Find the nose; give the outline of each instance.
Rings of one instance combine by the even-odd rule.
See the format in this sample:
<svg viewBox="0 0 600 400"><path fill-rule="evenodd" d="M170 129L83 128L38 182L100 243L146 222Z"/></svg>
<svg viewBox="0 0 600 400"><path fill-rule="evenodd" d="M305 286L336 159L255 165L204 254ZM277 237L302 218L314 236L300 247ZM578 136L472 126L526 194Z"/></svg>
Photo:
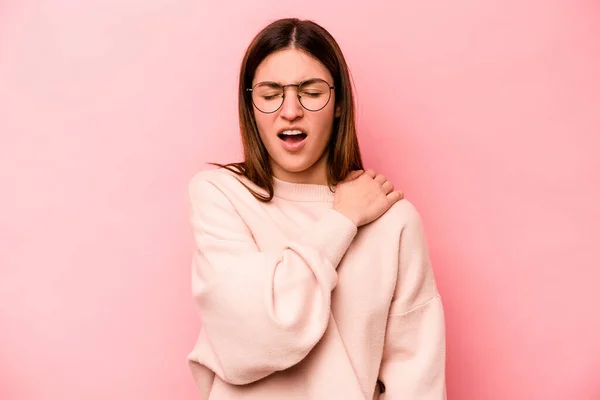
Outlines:
<svg viewBox="0 0 600 400"><path fill-rule="evenodd" d="M287 120L292 121L303 116L303 109L299 101L297 93L297 88L293 86L289 86L284 88L284 94L285 92L283 103L281 107L280 114L281 117Z"/></svg>

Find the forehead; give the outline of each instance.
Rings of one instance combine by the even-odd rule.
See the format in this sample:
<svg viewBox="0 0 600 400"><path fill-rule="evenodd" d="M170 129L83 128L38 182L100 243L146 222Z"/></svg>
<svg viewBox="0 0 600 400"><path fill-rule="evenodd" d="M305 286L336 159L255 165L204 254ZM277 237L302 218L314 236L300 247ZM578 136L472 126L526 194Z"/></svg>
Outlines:
<svg viewBox="0 0 600 400"><path fill-rule="evenodd" d="M260 63L256 71L252 84L263 81L273 81L281 84L298 83L311 78L320 78L332 83L332 78L330 73L321 62L304 52L296 49L286 49L271 54Z"/></svg>

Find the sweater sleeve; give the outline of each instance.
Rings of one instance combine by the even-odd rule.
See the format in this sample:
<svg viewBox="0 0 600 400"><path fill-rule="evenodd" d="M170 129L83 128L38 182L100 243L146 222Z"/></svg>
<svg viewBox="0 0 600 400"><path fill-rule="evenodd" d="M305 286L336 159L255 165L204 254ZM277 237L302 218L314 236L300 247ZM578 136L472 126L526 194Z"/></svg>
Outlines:
<svg viewBox="0 0 600 400"><path fill-rule="evenodd" d="M446 400L445 369L445 324L442 303L436 286L423 227L419 214L411 207L410 217L401 234L398 279L389 315L379 379L385 388L379 400Z"/></svg>
<svg viewBox="0 0 600 400"><path fill-rule="evenodd" d="M200 365L212 371L228 384L247 384L294 365L304 358L324 334L330 315L331 292L337 283L337 266L356 234L358 229L348 218L333 210L328 210L325 216L306 231L299 240L288 242L281 252L261 251L253 239L252 233L231 202L214 184L206 180L193 180L190 184L191 221L195 242L193 261L192 288L202 319L202 327L198 342L189 357L193 370Z"/></svg>

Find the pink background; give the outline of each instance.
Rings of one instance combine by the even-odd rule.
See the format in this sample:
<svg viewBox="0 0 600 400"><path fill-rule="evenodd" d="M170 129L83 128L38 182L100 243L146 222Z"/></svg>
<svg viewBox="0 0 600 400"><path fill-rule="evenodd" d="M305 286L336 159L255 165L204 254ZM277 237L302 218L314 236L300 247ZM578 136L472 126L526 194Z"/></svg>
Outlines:
<svg viewBox="0 0 600 400"><path fill-rule="evenodd" d="M257 30L276 17L295 15L320 21L339 41L350 64L358 92L360 140L367 165L388 174L419 208L425 221L440 288L445 300L448 330L448 388L450 400L559 400L600 399L599 227L600 223L600 5L593 1L441 1L371 1L353 5L346 1L281 2L158 0L4 0L0 6L0 399L121 399L197 399L185 360L200 326L190 293L191 234L187 222L186 183L206 161L232 161L240 155L236 109L237 70L245 47Z"/></svg>

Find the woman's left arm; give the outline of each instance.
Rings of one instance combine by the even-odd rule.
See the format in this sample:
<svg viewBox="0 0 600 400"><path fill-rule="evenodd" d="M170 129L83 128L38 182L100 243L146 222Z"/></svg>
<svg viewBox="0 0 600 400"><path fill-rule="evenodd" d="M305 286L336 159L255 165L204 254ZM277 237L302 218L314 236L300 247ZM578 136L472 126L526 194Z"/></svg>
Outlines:
<svg viewBox="0 0 600 400"><path fill-rule="evenodd" d="M379 398L383 400L446 400L445 367L445 330L444 311L433 273L425 234L420 216L412 204L405 200L401 206L406 207L405 214L408 215L400 237L399 264L397 283L389 314L379 380L384 384L384 391Z"/></svg>

